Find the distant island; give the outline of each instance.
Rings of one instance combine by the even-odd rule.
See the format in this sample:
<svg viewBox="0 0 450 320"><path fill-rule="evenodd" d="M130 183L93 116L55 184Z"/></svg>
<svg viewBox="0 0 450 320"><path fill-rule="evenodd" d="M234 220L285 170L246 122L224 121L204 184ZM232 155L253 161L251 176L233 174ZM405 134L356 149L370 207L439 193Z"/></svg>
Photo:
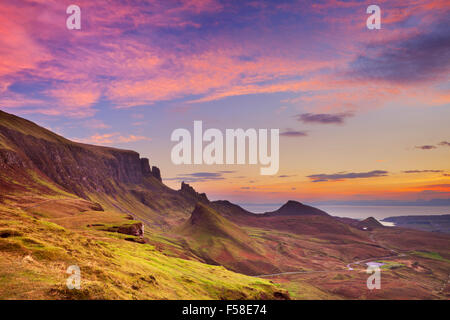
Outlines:
<svg viewBox="0 0 450 320"><path fill-rule="evenodd" d="M389 217L382 220L384 222L390 222L394 223L398 227L402 227L414 229L418 230L435 232L450 233L450 213L445 215L431 215L409 216L401 216Z"/></svg>

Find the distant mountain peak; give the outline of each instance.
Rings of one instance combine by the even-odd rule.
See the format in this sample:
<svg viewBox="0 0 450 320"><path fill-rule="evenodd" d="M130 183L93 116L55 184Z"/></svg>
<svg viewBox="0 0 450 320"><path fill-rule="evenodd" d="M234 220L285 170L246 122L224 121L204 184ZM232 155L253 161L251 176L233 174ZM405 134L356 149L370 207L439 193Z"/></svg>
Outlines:
<svg viewBox="0 0 450 320"><path fill-rule="evenodd" d="M294 200L289 200L278 209L272 212L266 212L265 215L278 216L293 216L312 215L329 216L326 212L311 206L306 205Z"/></svg>
<svg viewBox="0 0 450 320"><path fill-rule="evenodd" d="M356 223L356 226L361 229L369 231L375 228L383 227L383 226L378 220L373 217L369 217L365 219Z"/></svg>
<svg viewBox="0 0 450 320"><path fill-rule="evenodd" d="M289 200L284 204L287 205L303 205L302 203L294 200Z"/></svg>

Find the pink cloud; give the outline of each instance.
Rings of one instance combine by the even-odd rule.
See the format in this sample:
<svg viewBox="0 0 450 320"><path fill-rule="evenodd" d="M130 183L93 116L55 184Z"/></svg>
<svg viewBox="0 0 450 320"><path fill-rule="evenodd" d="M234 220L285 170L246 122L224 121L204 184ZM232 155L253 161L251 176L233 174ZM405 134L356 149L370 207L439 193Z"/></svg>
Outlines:
<svg viewBox="0 0 450 320"><path fill-rule="evenodd" d="M97 119L91 119L87 120L83 120L83 121L82 125L87 128L94 129L107 129L111 127L111 126L106 124L102 121Z"/></svg>
<svg viewBox="0 0 450 320"><path fill-rule="evenodd" d="M147 137L141 136L137 136L132 134L128 135L123 135L118 132L113 133L99 134L95 134L89 137L85 138L74 138L73 140L77 142L84 143L100 145L110 145L120 143L127 143L141 141L149 141L152 139Z"/></svg>
<svg viewBox="0 0 450 320"><path fill-rule="evenodd" d="M117 108L126 108L195 95L200 97L191 102L200 103L239 95L284 92L309 92L308 96L302 95L297 101L319 109L374 107L402 99L411 103L424 102L428 105L448 103L448 95L429 86L399 86L394 89L386 83L371 84L366 81L352 82L347 79L339 79L341 73L347 71L343 67L364 50L364 45L377 39L402 40L417 31L417 27L392 29L378 36L364 32L365 13L340 15L330 14L320 15L324 23L331 23L334 31L319 31L315 35L335 47L335 53L317 57L312 49L300 42L293 49L284 43L286 39L274 37L267 38L274 44L256 39L241 41L222 35L197 42L194 47L170 41L171 46L157 46L152 43L151 28L165 27L184 28L189 26L200 27L199 16L217 13L227 9L217 0L180 1L176 3L169 1L147 1L144 11L141 6L103 0L98 2L80 0L78 4L86 13L82 32L70 32L65 29L65 4L55 0L23 1L0 5L0 80L1 105L10 108L23 108L47 114L77 117L88 117L95 114L94 105L103 96ZM383 16L386 26L406 19L417 9L426 26L430 24L436 11L449 9L445 1L414 2L407 5L399 1L381 1L380 5L390 7ZM334 8L357 8L365 6L356 1L323 1L307 6L302 3L276 5L274 9L284 11L306 10L318 14ZM44 91L45 97L32 97L8 91L8 85L14 81L21 81L28 78L51 80L52 87ZM126 33L140 27L150 31L148 39L135 37ZM422 98L417 92L425 92ZM322 76L324 70L329 76Z"/></svg>
<svg viewBox="0 0 450 320"><path fill-rule="evenodd" d="M54 89L50 89L48 92L49 95L58 100L60 105L64 106L67 110L88 108L92 106L99 99L100 95L100 91L96 89L89 86L68 85L68 86L61 87Z"/></svg>

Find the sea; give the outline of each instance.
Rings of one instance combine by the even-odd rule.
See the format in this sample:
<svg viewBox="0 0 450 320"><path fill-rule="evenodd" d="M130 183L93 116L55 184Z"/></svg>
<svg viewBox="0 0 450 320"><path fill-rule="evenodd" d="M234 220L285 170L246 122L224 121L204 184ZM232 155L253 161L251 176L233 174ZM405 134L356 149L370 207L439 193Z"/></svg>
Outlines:
<svg viewBox="0 0 450 320"><path fill-rule="evenodd" d="M391 206L347 205L313 205L313 206L322 210L333 216L342 217L346 217L361 220L369 217L373 217L380 221L381 220L388 217L398 216L419 215L437 215L450 214L450 206ZM261 213L273 211L279 208L283 204L239 204L245 209L254 213ZM392 223L386 222L381 222L386 225L393 225Z"/></svg>

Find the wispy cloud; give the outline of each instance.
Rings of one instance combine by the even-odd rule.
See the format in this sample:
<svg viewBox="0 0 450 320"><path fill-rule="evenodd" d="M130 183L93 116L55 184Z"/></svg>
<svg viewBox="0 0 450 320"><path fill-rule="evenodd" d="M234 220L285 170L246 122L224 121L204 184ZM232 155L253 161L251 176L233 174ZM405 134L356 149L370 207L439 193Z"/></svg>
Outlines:
<svg viewBox="0 0 450 320"><path fill-rule="evenodd" d="M374 171L364 172L357 172L359 173L349 172L351 173L344 172L332 174L317 174L306 176L309 178L314 182L336 181L349 179L366 178L381 177L386 176L388 175L388 171L380 170L372 170Z"/></svg>
<svg viewBox="0 0 450 320"><path fill-rule="evenodd" d="M179 174L175 177L171 178L165 178L164 180L183 181L188 183L193 182L201 182L217 180L223 180L225 179L224 175L226 174L233 173L236 171L228 170L221 170L223 171L213 172L198 172L186 174Z"/></svg>
<svg viewBox="0 0 450 320"><path fill-rule="evenodd" d="M291 129L287 129L287 130L281 133L280 132L280 136L289 137L304 137L308 135L306 131L300 131Z"/></svg>
<svg viewBox="0 0 450 320"><path fill-rule="evenodd" d="M343 112L345 113L328 114L324 113L316 114L310 113L306 113L300 114L296 116L297 120L304 123L330 124L343 124L346 119L353 116L353 112Z"/></svg>
<svg viewBox="0 0 450 320"><path fill-rule="evenodd" d="M278 178L286 178L295 176L297 175L279 175Z"/></svg>
<svg viewBox="0 0 450 320"><path fill-rule="evenodd" d="M73 140L77 142L90 144L103 145L109 145L121 143L127 143L141 141L149 141L152 139L144 136L132 135L134 134L124 135L118 132L113 133L99 134L95 134L89 137L85 138L74 138Z"/></svg>
<svg viewBox="0 0 450 320"><path fill-rule="evenodd" d="M87 120L83 120L81 124L83 126L87 128L94 129L107 129L111 127L112 126L108 125L101 120L97 119L91 119Z"/></svg>
<svg viewBox="0 0 450 320"><path fill-rule="evenodd" d="M415 146L415 148L424 150L428 150L435 149L441 146L443 147L450 146L450 142L446 141L442 141L436 145L427 145Z"/></svg>
<svg viewBox="0 0 450 320"><path fill-rule="evenodd" d="M436 149L436 146L432 145L420 145L422 146L418 146L414 147L417 149L426 150Z"/></svg>
<svg viewBox="0 0 450 320"><path fill-rule="evenodd" d="M439 173L444 171L442 170L405 170L407 171L403 171L403 173Z"/></svg>
<svg viewBox="0 0 450 320"><path fill-rule="evenodd" d="M390 36L376 48L369 48L361 55L353 43L359 43L367 37L367 33L356 21L362 19L353 13L361 7L359 2L326 1L310 4L267 2L263 4L235 2L225 4L219 0L138 1L132 5L127 1L77 1L84 12L96 12L83 16L84 30L68 34L64 26L65 4L58 0L36 1L1 2L0 20L0 102L4 107L57 116L74 117L90 117L98 112L97 108L126 108L152 105L158 102L182 99L191 102L203 102L241 95L287 92L307 93L311 99L307 105L340 110L351 110L361 105L372 107L400 94L390 86L378 87L366 84L374 78L400 82L413 82L422 79L434 80L448 73L448 33L445 28L438 27L442 16L435 14L445 8L442 1L433 1L429 4L408 4L408 11L402 1L390 1L384 23L389 24L405 21L405 26L398 26L397 38ZM338 26L342 36L324 45L318 41L314 48L304 49L304 43L330 30L322 30L324 18L333 29ZM402 34L403 29L409 30L406 20L415 15L436 21L420 32ZM419 91L424 102L436 104L448 103L448 96ZM343 123L343 117L313 117L305 118L308 123ZM349 64L352 83L342 83L342 69L336 67ZM21 83L28 83L28 89L38 92L15 92L10 89ZM274 22L269 30L258 24L269 20ZM265 50L267 41L273 42L278 50ZM332 8L341 7L338 12L328 13L324 8ZM317 75L336 81L317 81ZM253 37L256 29L263 31L260 37ZM328 49L331 45L335 46L331 55ZM415 91L403 93L408 98Z"/></svg>

